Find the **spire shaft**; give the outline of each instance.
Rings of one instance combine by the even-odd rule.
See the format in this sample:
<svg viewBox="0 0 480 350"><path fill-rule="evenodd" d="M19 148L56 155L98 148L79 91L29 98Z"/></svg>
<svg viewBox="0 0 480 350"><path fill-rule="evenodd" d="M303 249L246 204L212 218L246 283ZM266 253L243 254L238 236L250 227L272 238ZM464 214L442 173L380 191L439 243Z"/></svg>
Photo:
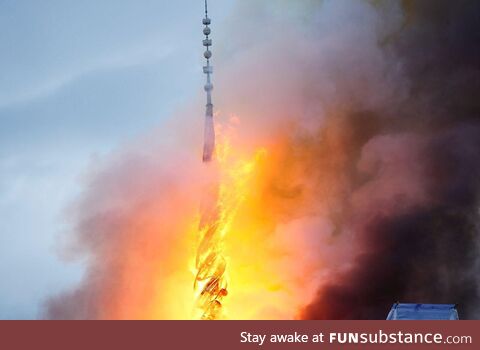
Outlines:
<svg viewBox="0 0 480 350"><path fill-rule="evenodd" d="M207 64L203 67L203 71L206 76L206 83L204 87L206 94L207 100L205 118L204 141L203 162L210 162L213 158L215 147L215 136L213 118L213 110L212 95L213 85L211 81L211 76L213 73L213 68L210 64L210 59L212 55L210 48L212 45L212 41L209 37L211 30L209 26L212 22L208 16L208 9L207 0L205 0L205 17L202 22L205 26L203 32L205 36L203 43L206 49L204 55Z"/></svg>

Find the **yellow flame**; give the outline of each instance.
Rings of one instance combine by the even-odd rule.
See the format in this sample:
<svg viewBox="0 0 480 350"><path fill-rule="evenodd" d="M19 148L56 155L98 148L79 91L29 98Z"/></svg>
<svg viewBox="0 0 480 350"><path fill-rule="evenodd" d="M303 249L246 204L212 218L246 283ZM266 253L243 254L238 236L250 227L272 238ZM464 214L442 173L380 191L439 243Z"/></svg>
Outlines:
<svg viewBox="0 0 480 350"><path fill-rule="evenodd" d="M215 162L201 168L192 168L199 173L194 182L182 182L180 195L172 198L172 191L165 206L169 211L153 208L144 226L153 232L148 236L158 240L155 246L161 250L148 273L153 283L152 288L131 288L121 299L123 314L129 315L139 310L139 318L172 319L293 319L299 316L299 311L314 297L322 278L322 262L318 258L318 252L328 241L330 226L319 215L310 216L309 205L318 201L310 201L310 192L301 188L309 185L299 164L304 164L305 156L292 160L281 136L262 143L260 147L237 136L236 130L220 130ZM133 267L140 266L144 269L142 250L130 249L135 258ZM128 283L135 279L137 269L133 268L125 274ZM160 236L154 231L160 229L167 233ZM204 198L199 210L198 202L202 193ZM154 293L151 300L145 290ZM158 217L157 212L169 214Z"/></svg>
<svg viewBox="0 0 480 350"><path fill-rule="evenodd" d="M194 284L197 312L195 318L210 320L227 318L223 306L223 300L228 294L228 266L224 251L225 238L229 233L232 223L236 216L238 210L248 191L248 184L256 164L265 152L264 150L257 151L252 159L246 160L233 154L228 140L224 139L217 147L217 159L220 166L220 184L213 184L213 188L208 189L206 200L201 210L199 228L199 241L195 260L196 274Z"/></svg>

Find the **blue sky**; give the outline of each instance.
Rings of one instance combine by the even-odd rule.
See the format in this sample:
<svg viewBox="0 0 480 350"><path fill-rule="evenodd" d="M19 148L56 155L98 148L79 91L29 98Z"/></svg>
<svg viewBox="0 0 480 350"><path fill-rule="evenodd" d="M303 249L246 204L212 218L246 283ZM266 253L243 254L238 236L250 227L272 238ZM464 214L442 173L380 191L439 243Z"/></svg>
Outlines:
<svg viewBox="0 0 480 350"><path fill-rule="evenodd" d="M168 1L164 0L44 0L40 1L4 0L0 2L0 120L0 319L34 318L38 316L44 298L78 282L83 271L81 262L67 264L59 255L59 241L69 228L63 212L82 190L82 179L92 158L109 152L154 127L167 118L186 101L202 91L202 32L203 0ZM211 14L215 21L213 35L231 12L234 0L210 0Z"/></svg>

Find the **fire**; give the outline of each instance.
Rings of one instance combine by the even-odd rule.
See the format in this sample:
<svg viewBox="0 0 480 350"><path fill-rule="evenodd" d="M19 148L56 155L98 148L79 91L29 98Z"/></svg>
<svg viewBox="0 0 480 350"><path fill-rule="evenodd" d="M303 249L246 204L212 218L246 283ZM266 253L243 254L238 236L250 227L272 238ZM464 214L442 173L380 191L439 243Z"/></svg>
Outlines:
<svg viewBox="0 0 480 350"><path fill-rule="evenodd" d="M228 294L228 281L227 258L224 254L225 240L232 228L232 224L240 207L248 192L249 184L256 165L261 159L265 152L264 150L256 151L253 159L244 160L233 154L228 139L224 138L217 147L217 160L219 165L220 183L212 184L213 188L209 188L201 210L202 210L199 226L199 241L195 261L196 273L194 287L196 294L196 302L199 313L198 318L209 320L222 319L227 317L223 309L223 300Z"/></svg>
<svg viewBox="0 0 480 350"><path fill-rule="evenodd" d="M322 153L314 152L318 147L316 143L303 142L300 148L291 147L289 136L291 128L281 130L259 140L249 130L242 118L231 118L226 127L218 126L217 161L206 166L188 149L160 162L156 151L152 149L152 158L135 157L115 167L115 176L108 172L93 183L92 197L86 197L81 207L83 215L80 229L95 257L94 270L88 275L83 288L70 298L86 297L82 302L66 305L86 305L93 310L92 318L105 319L293 319L299 317L302 309L315 295L324 278L325 264L319 257L325 255L330 264L334 263L328 248L332 231L318 203L329 192L314 188L320 176L312 176L311 158L317 164L322 159L332 160ZM335 171L337 162L324 162L314 169L322 169L321 178L325 177L331 163ZM328 155L337 154L334 144ZM325 181L325 188L331 189L331 181Z"/></svg>
<svg viewBox="0 0 480 350"><path fill-rule="evenodd" d="M167 183L156 191L144 191L146 198L127 215L129 221L122 228L127 233L124 240L118 241L118 249L109 251L116 257L110 261L119 274L112 277L116 284L103 296L101 318L116 319L293 319L298 317L300 310L315 296L322 268L317 255L328 243L330 228L317 217L309 215L306 209L310 204L309 191L300 192L296 189L305 176L297 162L285 156L288 144L281 134L261 143L247 143L245 136L238 134L245 129L237 126L230 128L218 126L217 161L205 166L195 157L177 159L178 163L162 178L152 176L152 183Z"/></svg>
<svg viewBox="0 0 480 350"><path fill-rule="evenodd" d="M316 287L309 263L303 256L308 252L307 241L302 232L296 232L294 225L279 225L275 216L275 202L269 194L272 180L276 175L278 161L275 157L275 145L250 150L230 141L232 130L221 130L217 150L217 167L213 171L217 172L216 183L210 185L198 219L197 248L193 265L195 298L194 319L288 319L295 318L298 311L311 296Z"/></svg>

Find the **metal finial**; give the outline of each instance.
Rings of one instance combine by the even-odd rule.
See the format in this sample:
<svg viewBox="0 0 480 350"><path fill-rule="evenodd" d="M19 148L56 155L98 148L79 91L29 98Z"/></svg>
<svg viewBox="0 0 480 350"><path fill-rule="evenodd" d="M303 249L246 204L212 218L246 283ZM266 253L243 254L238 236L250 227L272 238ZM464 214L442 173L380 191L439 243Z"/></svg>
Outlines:
<svg viewBox="0 0 480 350"><path fill-rule="evenodd" d="M205 0L205 14L207 18L208 16L208 7L207 0Z"/></svg>

